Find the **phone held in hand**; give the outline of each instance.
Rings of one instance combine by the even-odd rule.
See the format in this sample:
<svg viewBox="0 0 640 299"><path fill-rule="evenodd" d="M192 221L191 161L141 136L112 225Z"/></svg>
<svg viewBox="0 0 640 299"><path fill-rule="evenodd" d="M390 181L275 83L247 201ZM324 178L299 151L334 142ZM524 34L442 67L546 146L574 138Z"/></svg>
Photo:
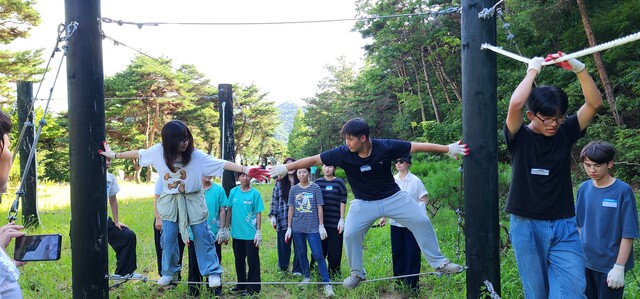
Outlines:
<svg viewBox="0 0 640 299"><path fill-rule="evenodd" d="M18 261L52 261L60 259L62 238L61 234L51 234L47 235L28 235L19 237L15 239L14 259Z"/></svg>

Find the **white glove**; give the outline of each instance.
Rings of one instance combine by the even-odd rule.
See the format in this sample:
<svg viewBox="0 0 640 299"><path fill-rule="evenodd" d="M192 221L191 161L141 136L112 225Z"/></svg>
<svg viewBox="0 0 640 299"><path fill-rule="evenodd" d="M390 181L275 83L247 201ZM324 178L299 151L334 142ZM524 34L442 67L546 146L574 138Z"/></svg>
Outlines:
<svg viewBox="0 0 640 299"><path fill-rule="evenodd" d="M291 229L292 228L288 227L285 233L285 242L288 243L291 237L292 231L291 233Z"/></svg>
<svg viewBox="0 0 640 299"><path fill-rule="evenodd" d="M327 232L323 224L320 224L319 227L319 232L321 240L325 240L328 236Z"/></svg>
<svg viewBox="0 0 640 299"><path fill-rule="evenodd" d="M528 64L527 72L532 69L537 71L537 73L541 73L542 63L545 60L541 57L534 57L532 58L531 58Z"/></svg>
<svg viewBox="0 0 640 299"><path fill-rule="evenodd" d="M380 218L379 223L379 227L384 227L386 225L387 221L385 217L381 217L383 218Z"/></svg>
<svg viewBox="0 0 640 299"><path fill-rule="evenodd" d="M261 230L256 230L256 232L254 238L254 243L255 247L259 247L262 241L262 239Z"/></svg>
<svg viewBox="0 0 640 299"><path fill-rule="evenodd" d="M609 272L607 276L607 283L609 288L616 289L620 288L624 286L624 283L625 267L617 264L615 264L611 270Z"/></svg>
<svg viewBox="0 0 640 299"><path fill-rule="evenodd" d="M269 175L274 178L279 177L283 177L287 175L288 174L288 170L285 164L279 164L269 170Z"/></svg>
<svg viewBox="0 0 640 299"><path fill-rule="evenodd" d="M341 218L338 223L337 226L338 233L341 234L344 230L345 226L345 222L344 219Z"/></svg>
<svg viewBox="0 0 640 299"><path fill-rule="evenodd" d="M220 244L221 244L228 240L229 238L228 228L220 228L217 235L217 243Z"/></svg>
<svg viewBox="0 0 640 299"><path fill-rule="evenodd" d="M275 216L273 216L269 219L271 220L271 224L273 227L275 229L277 225L277 221Z"/></svg>
<svg viewBox="0 0 640 299"><path fill-rule="evenodd" d="M461 144L461 140L448 145L448 150L447 155L448 155L453 158L458 159L457 154L466 155L468 154L467 144Z"/></svg>

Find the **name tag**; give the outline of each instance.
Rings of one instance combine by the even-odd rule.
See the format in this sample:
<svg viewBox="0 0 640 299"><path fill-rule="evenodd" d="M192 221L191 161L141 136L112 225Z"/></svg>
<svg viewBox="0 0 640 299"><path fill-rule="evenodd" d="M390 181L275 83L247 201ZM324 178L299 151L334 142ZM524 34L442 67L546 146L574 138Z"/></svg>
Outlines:
<svg viewBox="0 0 640 299"><path fill-rule="evenodd" d="M603 199L602 204L603 207L606 207L617 208L617 201L613 199Z"/></svg>
<svg viewBox="0 0 640 299"><path fill-rule="evenodd" d="M329 185L327 187L326 185L326 190L332 190L333 188L333 186Z"/></svg>
<svg viewBox="0 0 640 299"><path fill-rule="evenodd" d="M531 170L531 174L534 175L539 175L548 176L549 174L549 170L545 169L532 168Z"/></svg>
<svg viewBox="0 0 640 299"><path fill-rule="evenodd" d="M369 171L371 170L371 166L369 165L365 165L360 167L360 171L363 172Z"/></svg>

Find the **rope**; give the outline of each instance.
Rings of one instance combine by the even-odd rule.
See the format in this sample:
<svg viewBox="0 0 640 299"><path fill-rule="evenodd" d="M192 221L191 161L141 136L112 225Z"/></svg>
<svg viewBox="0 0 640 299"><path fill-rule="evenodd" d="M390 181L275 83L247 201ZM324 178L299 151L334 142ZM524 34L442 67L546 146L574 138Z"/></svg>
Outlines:
<svg viewBox="0 0 640 299"><path fill-rule="evenodd" d="M34 159L37 145L43 128L46 124L46 120L45 119L47 115L51 97L56 83L57 82L64 58L67 54L68 46L64 44L63 49L64 49L56 75L52 86L50 90L49 99L45 107L42 117L39 122L39 126L32 145L30 151L21 179L19 186L16 192L16 198L12 204L8 216L8 220L9 222L17 220L17 217L19 205L19 200L21 196L24 196L24 185L28 171ZM78 23L72 20L66 27L66 36L57 38L60 40L68 41L77 29Z"/></svg>
<svg viewBox="0 0 640 299"><path fill-rule="evenodd" d="M324 285L328 284L337 285L342 285L342 282L329 282L313 281L302 283L298 281L293 282L289 281L279 282L222 282L223 285L253 285L257 284L264 285L298 285L302 284L307 285ZM366 279L361 281L361 283L367 283L392 280L403 278L419 276L435 275L439 277L449 275L451 275L438 272L425 272L421 273L395 276L372 279ZM123 276L115 275L105 275L105 279L117 281L121 281L138 280L144 282L156 282L158 281L147 277L133 277L130 275ZM175 280L171 282L175 284L197 285L208 284L208 282L200 282L178 281ZM467 267L463 266L463 271Z"/></svg>
<svg viewBox="0 0 640 299"><path fill-rule="evenodd" d="M640 39L640 32L636 32L636 33L608 42L576 52L568 54L566 54L559 58L554 60L546 61L542 63L543 66L550 65L569 60L570 59L581 57L615 47L629 43ZM487 49L511 58L525 63L529 63L530 59L504 50L500 47L493 46L487 43L481 44L481 50Z"/></svg>

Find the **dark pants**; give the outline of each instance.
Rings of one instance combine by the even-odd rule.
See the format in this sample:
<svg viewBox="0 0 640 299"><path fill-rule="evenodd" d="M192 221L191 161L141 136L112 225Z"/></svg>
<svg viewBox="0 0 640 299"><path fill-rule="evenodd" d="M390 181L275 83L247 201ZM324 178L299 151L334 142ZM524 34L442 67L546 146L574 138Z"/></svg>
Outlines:
<svg viewBox="0 0 640 299"><path fill-rule="evenodd" d="M420 273L421 259L421 252L413 234L408 228L404 227L390 226L393 269L393 276L416 274ZM398 280L407 285L413 290L417 290L418 286L419 276L410 276L412 277L401 278Z"/></svg>
<svg viewBox="0 0 640 299"><path fill-rule="evenodd" d="M325 240L322 240L322 249L324 257L327 259L328 269L329 274L333 277L340 276L340 269L342 256L343 244L343 235L338 233L337 228L327 228L327 232L328 236ZM311 263L311 268L315 268L315 260L312 256Z"/></svg>
<svg viewBox="0 0 640 299"><path fill-rule="evenodd" d="M256 248L252 240L245 240L233 239L232 243L235 259L235 265L238 284L237 289L241 290L244 289L250 294L256 294L260 292L261 288L261 284L242 284L246 282L261 282L260 273L260 267L259 248ZM248 273L247 270L247 265L248 267Z"/></svg>
<svg viewBox="0 0 640 299"><path fill-rule="evenodd" d="M624 287L617 289L612 289L608 287L607 282L607 277L608 273L604 273L591 270L592 269L585 268L586 285L586 289L585 293L586 297L590 299L594 298L597 299L619 299L623 298Z"/></svg>
<svg viewBox="0 0 640 299"><path fill-rule="evenodd" d="M195 246L188 246L189 255L188 257L189 261L188 282L203 282L203 277L200 273L195 250ZM189 287L189 292L191 296L199 296L199 285L190 284ZM222 264L221 245L216 243L215 244L216 252L221 265ZM214 294L219 297L222 293L222 286L218 286L214 291ZM208 277L204 277L204 281L206 282L208 281Z"/></svg>
<svg viewBox="0 0 640 299"><path fill-rule="evenodd" d="M279 271L288 271L289 264L291 256L291 250L293 241L293 237L289 241L289 243L285 242L285 237L286 231L277 231L277 245L278 261ZM302 269L299 261L297 256L294 251L293 266L292 272L302 273Z"/></svg>
<svg viewBox="0 0 640 299"><path fill-rule="evenodd" d="M137 269L136 258L136 244L137 242L135 233L130 229L123 227L121 230L116 227L110 216L107 220L108 242L115 252L117 260L115 274L122 275L132 274Z"/></svg>
<svg viewBox="0 0 640 299"><path fill-rule="evenodd" d="M156 229L155 228L155 217L153 223L154 235L155 247L157 259L158 271L159 275L162 276L161 272L162 266L162 257L161 236L161 231ZM179 258L180 265L182 264L183 254L185 245L182 239L180 234L178 234L178 244L179 248L180 260ZM178 279L180 280L180 273Z"/></svg>

